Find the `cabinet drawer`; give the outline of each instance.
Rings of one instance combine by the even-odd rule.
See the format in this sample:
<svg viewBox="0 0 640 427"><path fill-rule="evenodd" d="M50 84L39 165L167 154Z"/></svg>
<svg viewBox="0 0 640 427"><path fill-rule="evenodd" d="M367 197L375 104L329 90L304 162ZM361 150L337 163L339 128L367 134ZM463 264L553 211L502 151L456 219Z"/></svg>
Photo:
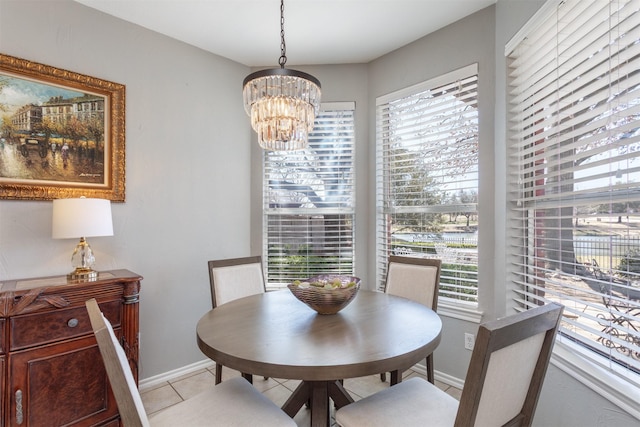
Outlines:
<svg viewBox="0 0 640 427"><path fill-rule="evenodd" d="M17 316L10 319L10 349L15 350L44 344L92 333L92 329L86 307L82 306L73 308L63 309ZM107 319L116 327L121 324L121 310L122 304L119 300L101 303L100 307Z"/></svg>

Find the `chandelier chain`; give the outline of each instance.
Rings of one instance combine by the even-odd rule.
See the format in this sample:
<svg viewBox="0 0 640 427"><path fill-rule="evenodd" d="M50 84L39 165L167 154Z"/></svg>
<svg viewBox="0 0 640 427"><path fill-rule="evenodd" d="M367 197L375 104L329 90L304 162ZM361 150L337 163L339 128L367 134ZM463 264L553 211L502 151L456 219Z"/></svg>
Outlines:
<svg viewBox="0 0 640 427"><path fill-rule="evenodd" d="M284 0L281 0L281 5L280 9L281 13L280 26L281 24L281 46L280 44L281 51L281 55L278 62L283 69L287 61L286 52L285 36L284 29Z"/></svg>
<svg viewBox="0 0 640 427"><path fill-rule="evenodd" d="M304 149L308 144L308 135L313 129L315 118L319 111L321 92L321 86L319 80L309 74L295 70L285 69L285 64L287 60L284 25L284 0L280 0L281 54L278 61L280 68L256 71L248 75L243 82L243 98L245 110L250 117L252 128L258 133L258 144L266 150L279 151L290 151Z"/></svg>

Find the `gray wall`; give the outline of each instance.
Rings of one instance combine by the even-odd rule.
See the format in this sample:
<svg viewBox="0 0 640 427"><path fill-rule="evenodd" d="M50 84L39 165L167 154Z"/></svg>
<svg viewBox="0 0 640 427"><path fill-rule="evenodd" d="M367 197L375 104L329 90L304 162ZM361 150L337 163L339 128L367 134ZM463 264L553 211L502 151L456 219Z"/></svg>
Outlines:
<svg viewBox="0 0 640 427"><path fill-rule="evenodd" d="M126 203L113 203L114 236L89 239L97 259L96 269L127 268L144 276L141 297L141 378L145 379L206 359L195 345L195 326L200 316L210 308L209 281L206 262L211 259L259 254L261 250L261 153L242 105L241 84L249 68L112 17L68 0L0 0L0 52L126 85ZM51 239L51 202L0 200L0 279L33 277L68 273L71 269L70 257L76 241ZM366 64L299 68L317 75L323 84L323 102L356 101L358 200L368 198L368 162L367 89ZM368 212L364 203L358 206L356 214L363 226L357 228L356 256L366 265ZM358 271L365 280L367 271Z"/></svg>
<svg viewBox="0 0 640 427"><path fill-rule="evenodd" d="M206 259L248 255L250 245L250 130L240 95L242 80L250 69L246 67L98 12L71 1L0 1L0 52L126 85L126 203L112 203L115 236L89 239L97 259L96 269L127 268L144 276L141 299L141 378L152 376L204 359L195 342L195 323L210 306ZM51 240L51 202L1 200L0 205L0 279L65 274L71 270L70 259L75 240Z"/></svg>
<svg viewBox="0 0 640 427"><path fill-rule="evenodd" d="M479 77L478 103L479 107L480 150L479 227L479 275L484 283L494 283L493 258L493 231L495 227L492 211L493 206L494 134L493 112L495 85L494 77L495 11L490 7L372 62L369 69L370 117L375 117L375 101L377 97L421 82L474 63L478 63ZM464 379L471 352L463 348L464 332L475 332L477 325L449 318L443 317L443 339L434 356L437 368L456 378ZM492 303L492 287L481 286L481 310L491 316L494 310ZM372 120L369 124L372 138L375 134L375 124ZM369 234L374 235L374 223ZM372 169L371 182L375 176ZM375 212L373 200L371 211Z"/></svg>
<svg viewBox="0 0 640 427"><path fill-rule="evenodd" d="M127 85L126 175L127 202L113 205L115 236L90 239L98 260L97 269L128 268L144 275L141 309L141 378L149 378L205 359L195 345L195 323L210 306L206 260L261 252L261 155L241 104L241 82L251 69L87 8L68 0L0 0L0 52ZM376 97L478 61L480 74L481 190L481 309L486 319L504 315L507 302L504 258L505 188L505 97L504 44L541 5L543 0L500 0L493 6L368 64L299 67L319 78L323 85L323 101L356 101L357 206L356 247L357 274L371 285L375 277L374 253L375 101ZM70 269L69 257L75 241L50 239L51 202L0 200L0 279L66 274ZM551 366L534 424L543 426L640 425L627 414L558 369ZM463 332L475 332L477 324L444 316L443 340L436 354L436 369L453 379L464 379L470 353L463 349Z"/></svg>
<svg viewBox="0 0 640 427"><path fill-rule="evenodd" d="M506 277L506 261L505 250L507 246L504 227L499 226L506 223L506 166L507 162L506 149L506 62L504 54L505 45L527 21L546 2L542 0L498 0L496 8L496 80L495 133L496 137L495 150L496 160L495 165L496 183L495 187L496 201L494 214L496 243L494 250L495 256L496 278ZM547 374L534 420L534 426L547 427L551 426L574 427L597 426L640 426L640 420L636 419L571 376L551 364ZM508 293L506 280L495 280L492 297L498 309L494 314L499 317L510 302L504 298Z"/></svg>

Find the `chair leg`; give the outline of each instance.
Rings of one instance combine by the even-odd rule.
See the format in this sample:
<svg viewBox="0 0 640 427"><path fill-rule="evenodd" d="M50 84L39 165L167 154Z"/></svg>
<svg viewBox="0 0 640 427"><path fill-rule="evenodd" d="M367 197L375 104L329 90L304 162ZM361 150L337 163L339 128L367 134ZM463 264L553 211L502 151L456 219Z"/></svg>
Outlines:
<svg viewBox="0 0 640 427"><path fill-rule="evenodd" d="M427 378L429 382L435 385L434 371L433 358L433 354L429 354L431 355L427 356L426 361L425 367L426 367ZM386 380L386 373L381 373L380 376L380 380L383 382L387 381ZM392 385L394 385L397 384L392 382L391 386Z"/></svg>
<svg viewBox="0 0 640 427"><path fill-rule="evenodd" d="M216 363L215 366L215 384L217 385L221 383L222 381L222 369L223 365ZM253 379L251 374L248 374L242 373L242 375L246 380L252 384L253 383ZM266 381L269 377L263 377Z"/></svg>
<svg viewBox="0 0 640 427"><path fill-rule="evenodd" d="M222 374L222 365L217 363L215 365L215 384L217 385L221 383L222 379L221 380Z"/></svg>
<svg viewBox="0 0 640 427"><path fill-rule="evenodd" d="M433 354L430 354L426 359L426 364L427 378L429 382L435 385L434 371Z"/></svg>
<svg viewBox="0 0 640 427"><path fill-rule="evenodd" d="M390 373L390 386L393 386L397 384L402 381L402 374L404 374L400 371L393 371L391 372Z"/></svg>
<svg viewBox="0 0 640 427"><path fill-rule="evenodd" d="M245 373L241 373L242 377L246 379L250 384L253 384L253 378L252 374Z"/></svg>

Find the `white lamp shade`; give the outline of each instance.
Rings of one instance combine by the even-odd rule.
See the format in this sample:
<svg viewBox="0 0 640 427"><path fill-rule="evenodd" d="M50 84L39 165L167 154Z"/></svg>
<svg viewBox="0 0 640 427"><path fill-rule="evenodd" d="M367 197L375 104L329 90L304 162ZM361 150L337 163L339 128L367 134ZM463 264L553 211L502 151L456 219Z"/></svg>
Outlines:
<svg viewBox="0 0 640 427"><path fill-rule="evenodd" d="M57 239L104 236L113 236L113 229L110 200L90 198L74 198L72 199L58 199L53 201L52 230L52 238Z"/></svg>

